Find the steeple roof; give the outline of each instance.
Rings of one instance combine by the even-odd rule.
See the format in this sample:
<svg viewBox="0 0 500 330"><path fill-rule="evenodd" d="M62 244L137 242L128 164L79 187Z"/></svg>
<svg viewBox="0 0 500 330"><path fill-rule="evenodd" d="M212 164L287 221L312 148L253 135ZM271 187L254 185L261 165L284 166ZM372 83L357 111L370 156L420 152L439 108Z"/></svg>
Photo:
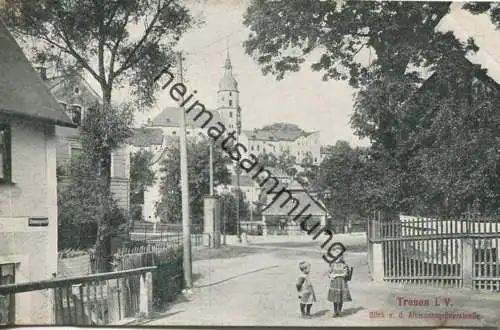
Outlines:
<svg viewBox="0 0 500 330"><path fill-rule="evenodd" d="M225 68L224 77L220 80L219 85L219 91L238 91L238 86L237 82L234 77L232 71L232 66L229 54L229 52L228 51L227 55L224 68Z"/></svg>

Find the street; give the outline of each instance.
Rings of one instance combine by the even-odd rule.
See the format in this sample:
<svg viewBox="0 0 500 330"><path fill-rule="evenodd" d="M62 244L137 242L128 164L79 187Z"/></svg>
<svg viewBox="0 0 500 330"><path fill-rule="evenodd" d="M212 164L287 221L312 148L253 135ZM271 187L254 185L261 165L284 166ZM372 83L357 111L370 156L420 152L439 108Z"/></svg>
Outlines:
<svg viewBox="0 0 500 330"><path fill-rule="evenodd" d="M354 302L346 303L340 318L332 318L331 306L326 299L328 285L328 281L324 274L328 267L321 258L321 253L318 242L310 241L286 242L281 239L267 243L262 241L245 246L231 246L216 250L195 251L193 268L195 283L191 300L182 299L157 315L153 321L140 325L230 325L253 326L261 325L278 326L316 326L320 325L359 326L373 325L382 326L400 325L465 326L478 326L499 325L500 300L492 293L474 293L470 291L457 289L452 291L438 288L407 287L385 284L377 284L371 281L365 255L363 251L364 237L348 236L338 239L347 246L346 261L355 267L350 287ZM299 273L297 264L302 260L310 260L312 265L311 276L318 300L312 307L313 319L300 318L295 282ZM479 320L452 319L448 320L430 319L409 314L413 311L418 312L475 312L481 316ZM398 297L434 301L437 296L451 303L447 307L398 306Z"/></svg>

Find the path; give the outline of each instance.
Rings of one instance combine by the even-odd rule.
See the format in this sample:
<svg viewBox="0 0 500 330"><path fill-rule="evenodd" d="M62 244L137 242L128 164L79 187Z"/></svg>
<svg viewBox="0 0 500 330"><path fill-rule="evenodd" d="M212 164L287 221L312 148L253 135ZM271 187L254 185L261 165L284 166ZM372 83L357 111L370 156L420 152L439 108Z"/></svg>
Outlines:
<svg viewBox="0 0 500 330"><path fill-rule="evenodd" d="M147 325L267 325L297 326L306 325L316 326L327 325L352 326L426 325L433 326L474 326L499 325L500 301L497 294L478 294L463 290L448 290L431 288L387 286L370 281L365 252L347 252L347 262L354 266L353 280L349 283L354 301L346 304L342 318L331 318L331 307L326 300L327 280L323 274L327 267L321 256L317 242L300 242L291 243L281 242L252 244L247 248L254 250L252 254L240 257L195 261L193 267L196 280L191 301L180 302L173 305L162 317L148 323ZM427 307L397 307L397 296L433 299L437 296L450 298L453 308L431 308L430 311L456 311L475 312L481 315L480 320L450 320L446 322L435 319L407 318L410 311L425 311ZM294 286L298 273L297 264L302 259L310 260L312 264L311 276L319 300L313 307L314 318L309 320L299 318L298 303ZM349 251L356 251L361 247L353 241L345 243ZM370 312L380 312L376 318L370 318ZM399 312L403 312L404 319L399 319Z"/></svg>

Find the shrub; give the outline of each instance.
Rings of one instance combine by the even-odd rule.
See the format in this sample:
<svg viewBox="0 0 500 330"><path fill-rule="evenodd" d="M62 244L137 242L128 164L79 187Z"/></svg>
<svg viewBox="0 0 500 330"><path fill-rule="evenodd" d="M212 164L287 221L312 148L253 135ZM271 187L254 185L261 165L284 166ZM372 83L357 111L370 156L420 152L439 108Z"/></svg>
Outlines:
<svg viewBox="0 0 500 330"><path fill-rule="evenodd" d="M170 249L162 256L157 256L159 262L157 265L157 270L153 275L153 299L156 306L160 307L165 303L173 301L182 290L184 286L183 269L183 250L181 247L176 249Z"/></svg>
<svg viewBox="0 0 500 330"><path fill-rule="evenodd" d="M86 209L81 207L81 203L69 190L64 190L59 193L58 224L58 246L59 250L70 249L83 250L94 247L97 237L97 231L98 225L93 219L89 219L86 215ZM108 233L113 237L124 229L121 227L126 223L127 219L123 211L117 205L113 199L111 207L105 216L106 223L110 224L111 229Z"/></svg>

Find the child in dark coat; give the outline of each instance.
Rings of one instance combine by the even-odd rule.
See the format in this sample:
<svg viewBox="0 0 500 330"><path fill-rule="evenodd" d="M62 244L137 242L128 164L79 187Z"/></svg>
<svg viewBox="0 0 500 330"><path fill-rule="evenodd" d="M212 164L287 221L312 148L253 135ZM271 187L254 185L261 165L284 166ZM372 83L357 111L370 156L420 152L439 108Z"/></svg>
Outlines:
<svg viewBox="0 0 500 330"><path fill-rule="evenodd" d="M311 264L305 261L299 262L299 268L301 273L297 281L296 286L298 293L301 315L305 318L311 318L311 309L312 305L316 300L314 289L310 280L309 275Z"/></svg>

